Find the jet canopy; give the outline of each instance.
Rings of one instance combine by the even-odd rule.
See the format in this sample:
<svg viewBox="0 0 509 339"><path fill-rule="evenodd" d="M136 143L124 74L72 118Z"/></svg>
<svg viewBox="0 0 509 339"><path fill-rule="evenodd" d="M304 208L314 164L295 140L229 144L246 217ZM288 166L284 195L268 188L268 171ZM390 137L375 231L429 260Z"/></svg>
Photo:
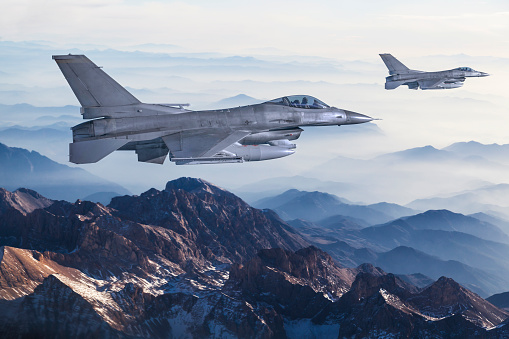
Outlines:
<svg viewBox="0 0 509 339"><path fill-rule="evenodd" d="M474 70L472 68L468 67L458 67L460 68L456 68L456 70L463 71L473 72Z"/></svg>
<svg viewBox="0 0 509 339"><path fill-rule="evenodd" d="M307 95L295 95L274 99L265 103L268 103L287 106L300 108L311 109L318 109L329 108L329 106L320 100L311 96Z"/></svg>

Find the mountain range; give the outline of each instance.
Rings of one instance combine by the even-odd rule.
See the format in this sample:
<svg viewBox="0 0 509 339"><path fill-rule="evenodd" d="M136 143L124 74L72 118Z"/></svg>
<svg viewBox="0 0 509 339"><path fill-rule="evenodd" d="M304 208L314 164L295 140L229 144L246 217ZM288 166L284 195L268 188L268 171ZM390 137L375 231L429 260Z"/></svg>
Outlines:
<svg viewBox="0 0 509 339"><path fill-rule="evenodd" d="M426 212L395 219L383 224L371 226L363 220L346 216L338 215L315 221L310 221L316 214L312 212L307 220L303 214L301 219L288 220L288 223L297 229L309 242L326 251L342 264L348 266L353 266L368 262L378 266L392 273L405 274L421 273L435 279L443 275L448 275L483 296L487 296L504 291L504 286L509 286L509 275L506 274L508 262L505 257L508 250L508 235L498 226L489 222L491 219L498 220L503 226L503 221L483 214L485 221L445 210L431 210Z"/></svg>
<svg viewBox="0 0 509 339"><path fill-rule="evenodd" d="M456 193L440 197L435 197L424 199L417 199L406 205L408 207L424 210L438 208L444 208L463 213L484 212L501 215L508 217L507 208L509 205L509 184L504 184L489 185L475 189Z"/></svg>
<svg viewBox="0 0 509 339"><path fill-rule="evenodd" d="M21 187L33 189L52 199L59 199L71 201L86 197L92 194L100 192L115 192L115 195L127 194L129 191L119 185L91 174L80 168L75 168L57 163L42 155L37 152L14 147L9 147L0 143L0 187L10 190L15 190Z"/></svg>
<svg viewBox="0 0 509 339"><path fill-rule="evenodd" d="M389 221L401 216L414 214L417 211L395 204L385 203L381 203L369 205L363 205L355 204L347 200L328 193L313 191L315 192L300 191L295 189L291 189L279 195L262 199L253 203L253 206L260 208L269 208L273 209L285 220L297 219L301 218L311 221L316 221L336 215L355 218L359 219L369 224L374 224Z"/></svg>
<svg viewBox="0 0 509 339"><path fill-rule="evenodd" d="M282 220L272 211L253 208L230 192L199 179L181 178L167 183L165 190L152 189L138 196L115 197L108 206L79 200L74 203L50 200L31 190L0 191L0 332L5 336L98 337L257 337L262 338L315 336L319 337L368 336L440 336L445 330L451 337L466 337L481 334L486 337L502 337L509 333L504 321L509 315L448 278L443 277L423 289L369 264L347 267L340 265L327 253L313 246L296 230Z"/></svg>

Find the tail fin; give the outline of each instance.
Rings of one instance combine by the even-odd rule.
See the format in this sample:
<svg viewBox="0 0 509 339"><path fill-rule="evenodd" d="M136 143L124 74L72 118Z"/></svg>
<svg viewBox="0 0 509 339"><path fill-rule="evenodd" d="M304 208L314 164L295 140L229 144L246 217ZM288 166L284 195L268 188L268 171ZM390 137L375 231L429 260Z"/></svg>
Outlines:
<svg viewBox="0 0 509 339"><path fill-rule="evenodd" d="M80 103L84 107L115 106L127 105L140 103L141 102L91 61L85 55L72 55L54 55L53 57Z"/></svg>
<svg viewBox="0 0 509 339"><path fill-rule="evenodd" d="M390 54L379 54L385 64L389 70L389 75L407 73L411 70L394 57Z"/></svg>

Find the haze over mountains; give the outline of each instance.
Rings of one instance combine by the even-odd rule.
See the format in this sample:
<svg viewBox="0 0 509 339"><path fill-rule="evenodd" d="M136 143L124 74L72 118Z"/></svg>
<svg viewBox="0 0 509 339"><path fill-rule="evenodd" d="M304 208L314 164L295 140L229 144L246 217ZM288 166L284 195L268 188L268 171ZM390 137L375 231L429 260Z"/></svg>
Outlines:
<svg viewBox="0 0 509 339"><path fill-rule="evenodd" d="M509 154L507 145L485 145L475 142L453 144L441 150L428 146L387 154L364 160L342 157L338 157L297 176L277 177L257 182L250 179L251 183L245 183L233 189L248 200L253 201L270 194L281 193L290 188L323 191L339 195L352 201L376 203L380 201L408 203L408 207L419 210L446 208L460 213L494 212L504 213L504 207L508 206L505 182L509 181L507 176ZM16 125L6 126L0 129L0 141L9 145L36 150L61 163L67 163L69 135L68 127L80 121L67 115L56 115L62 113L57 111L54 116L47 115L48 125L19 126L23 119L15 121ZM146 172L160 176L161 168L154 166L143 166L137 163L134 156L128 152L117 152L112 157L88 168L95 174L134 188L146 185L147 175L140 175L133 180L133 174ZM49 114L50 109L28 106L24 105L22 111L35 117L41 114ZM235 167L231 166L221 167L235 172L233 179L240 173L251 173L250 164ZM207 174L214 176L224 171L216 167L208 167ZM1 114L6 114L12 109L17 114L18 106L4 106L5 111ZM178 172L182 169L172 165L165 173ZM372 133L368 128L357 132L367 135ZM192 172L203 173L200 169L186 167ZM124 168L120 173L117 168ZM342 168L338 173L336 168ZM232 181L229 186L235 186Z"/></svg>
<svg viewBox="0 0 509 339"><path fill-rule="evenodd" d="M119 185L95 176L80 168L75 168L57 163L42 155L34 151L31 152L25 149L9 147L0 143L0 186L9 190L15 190L19 188L29 188L37 191L53 199L58 199L72 201L85 198L95 193L111 192L115 195L120 195L129 193L129 191ZM103 201L101 196L97 201Z"/></svg>
<svg viewBox="0 0 509 339"><path fill-rule="evenodd" d="M498 81L496 77L487 77L483 86L473 83L466 89L415 93L411 91L385 91L382 86L387 70L377 55L364 60L333 60L328 58L262 54L245 56L224 55L216 53L186 53L174 46L128 46L121 50L107 49L100 46L83 46L87 50L63 49L50 42L16 42L0 41L3 76L0 83L0 141L8 145L37 151L60 163L66 163L70 133L66 128L81 121L77 101L50 56L65 53L85 53L141 100L147 102L190 102L193 109L244 105L285 95L309 93L332 105L384 119L365 125L306 129L299 140L296 155L275 161L216 167L157 166L137 163L131 152L116 152L97 164L83 167L92 173L139 193L171 178L190 176L205 178L229 188L251 201L292 188L323 191L335 194L355 202L376 203L381 201L407 204L414 200L451 196L490 185L509 182L504 146L490 143L509 141L493 131L494 122L505 115L509 100L504 92L486 92L486 82ZM505 72L504 60L463 55L447 56L441 55L407 59L416 64L473 64L487 70L497 64L499 74ZM454 202L439 206L431 201L419 210L449 208L457 212L470 213L502 210L489 201L479 208ZM481 146L470 143L454 145L458 140L480 140ZM253 187L268 190L257 195ZM274 182L273 177L282 177L282 183ZM296 177L292 185L283 183ZM11 55L25 55L21 60ZM272 189L281 185L279 192ZM266 185L257 183L268 180ZM484 119L478 119L481 111Z"/></svg>
<svg viewBox="0 0 509 339"><path fill-rule="evenodd" d="M509 237L503 220L484 214L468 216L446 210L430 210L422 213L394 204L357 205L327 193L290 190L280 195L266 198L254 204L257 207L274 209L313 244L328 252L337 260L347 266L353 266L368 262L392 273L405 274L421 273L435 279L443 275L448 275L483 296L488 296L509 285L508 265Z"/></svg>
<svg viewBox="0 0 509 339"><path fill-rule="evenodd" d="M151 166L139 166L128 153L117 152L96 166L86 169L139 193L168 179L188 175L205 178L235 190L239 187L272 177L269 173L282 173L288 177L299 175L327 181L344 182L343 169L326 174L325 179L315 168L323 168L327 162L338 156L356 159L368 159L378 155L432 144L437 149L465 140L477 140L485 144L509 142L504 136L493 132L494 123L504 116L509 99L505 94L486 90L500 87L488 85L500 78L488 77L480 84L473 82L468 88L451 91L420 92L404 91L388 92L382 88L386 69L377 54L362 60L347 60L262 53L257 55L236 56L213 53L186 53L176 47L160 46L154 51L150 46L128 46L122 50L109 49L99 46L83 46L86 50L66 49L50 42L16 42L0 41L0 70L3 74L0 84L0 103L5 105L30 104L39 107L67 107L51 113L46 109L18 115L20 127L49 126L33 117L70 115L80 121L79 110L68 106L79 105L51 58L51 54L85 53L142 101L149 102L173 102L192 103L191 109L209 108L216 105L235 106L292 94L308 94L313 95L332 105L383 119L367 126L344 126L340 128L308 128L299 140L297 153L290 158L256 164L207 169ZM497 74L503 74L506 68L504 60L463 55L451 56L438 55L407 59L416 64L472 64L488 71L497 64ZM423 191L420 196L375 197L370 201L361 193L362 198L332 192L355 201L375 202L382 201L404 203L442 193L446 194L479 187L475 185L479 176L471 177L467 187L459 187L464 181L452 181L445 192ZM14 144L12 138L0 140L9 145L38 151L61 163L66 162L68 138L59 145L48 141L28 143L23 136ZM450 179L433 176L429 177L436 182L435 188ZM401 191L403 184L392 186L391 192ZM111 169L119 167L124 169L122 176ZM48 143L47 149L41 149L43 143ZM12 55L25 55L20 60ZM388 191L385 185L379 192ZM490 181L485 176L480 181ZM493 183L506 182L501 179Z"/></svg>

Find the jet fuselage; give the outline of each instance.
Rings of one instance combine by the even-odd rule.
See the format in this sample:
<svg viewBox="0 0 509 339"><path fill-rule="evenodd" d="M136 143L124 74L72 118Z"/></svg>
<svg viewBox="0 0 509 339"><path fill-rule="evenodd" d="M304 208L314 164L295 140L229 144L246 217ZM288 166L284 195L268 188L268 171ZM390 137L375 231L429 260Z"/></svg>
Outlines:
<svg viewBox="0 0 509 339"><path fill-rule="evenodd" d="M409 69L398 60L390 54L379 54L389 70L390 76L386 77L385 89L391 90L403 85L407 85L409 89L413 89L415 90L420 88L424 90L431 89L443 89L458 88L462 86L467 77L482 77L490 75L483 72L476 71L468 67L461 67L450 70L431 72L427 72Z"/></svg>
<svg viewBox="0 0 509 339"><path fill-rule="evenodd" d="M103 137L119 137L126 136L130 139L139 140L145 139L147 134L151 134L156 137L181 131L187 131L218 128L222 129L247 130L256 133L266 131L311 126L344 125L372 121L369 117L353 112L332 107L320 109L306 109L284 106L268 103L217 110L197 111L184 110L169 112L161 110L159 114L145 116L117 117L121 114L112 114L113 117L99 119L88 121L74 127L73 130L80 130L87 126L92 126L88 135L77 133L74 137L74 141ZM159 105L143 104L150 107L152 112L157 112Z"/></svg>

